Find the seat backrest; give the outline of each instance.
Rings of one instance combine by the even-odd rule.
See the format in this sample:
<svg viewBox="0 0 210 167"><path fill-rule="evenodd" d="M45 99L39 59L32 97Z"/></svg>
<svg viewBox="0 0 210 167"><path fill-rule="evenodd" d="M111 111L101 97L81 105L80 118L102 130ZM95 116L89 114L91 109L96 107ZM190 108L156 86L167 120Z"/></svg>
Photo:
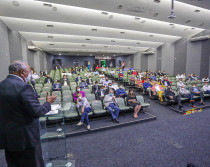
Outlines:
<svg viewBox="0 0 210 167"><path fill-rule="evenodd" d="M137 101L141 102L139 103L144 103L144 99L143 96L139 95L137 96L136 97Z"/></svg>
<svg viewBox="0 0 210 167"><path fill-rule="evenodd" d="M52 89L48 87L44 87L43 90L44 91L50 92L51 90Z"/></svg>
<svg viewBox="0 0 210 167"><path fill-rule="evenodd" d="M76 108L76 104L75 103L71 103L70 112L77 112Z"/></svg>
<svg viewBox="0 0 210 167"><path fill-rule="evenodd" d="M62 90L70 90L70 88L67 84L67 86L62 86Z"/></svg>
<svg viewBox="0 0 210 167"><path fill-rule="evenodd" d="M91 93L90 89L84 89L81 91L84 91L86 95L88 94L92 94Z"/></svg>
<svg viewBox="0 0 210 167"><path fill-rule="evenodd" d="M58 96L61 97L61 92L59 91L55 91L51 92Z"/></svg>
<svg viewBox="0 0 210 167"><path fill-rule="evenodd" d="M46 97L47 96L47 92L41 92L40 97Z"/></svg>
<svg viewBox="0 0 210 167"><path fill-rule="evenodd" d="M95 94L86 94L86 95L88 102L93 102L91 101L95 100Z"/></svg>
<svg viewBox="0 0 210 167"><path fill-rule="evenodd" d="M103 109L103 108L101 100L93 100L91 103L92 109L95 110L99 110Z"/></svg>
<svg viewBox="0 0 210 167"><path fill-rule="evenodd" d="M125 106L125 102L123 98L115 98L115 102L120 106L118 107L122 106Z"/></svg>
<svg viewBox="0 0 210 167"><path fill-rule="evenodd" d="M72 91L68 90L63 90L63 96L70 95L72 95Z"/></svg>
<svg viewBox="0 0 210 167"><path fill-rule="evenodd" d="M67 95L63 96L63 102L73 102L73 98L72 95Z"/></svg>

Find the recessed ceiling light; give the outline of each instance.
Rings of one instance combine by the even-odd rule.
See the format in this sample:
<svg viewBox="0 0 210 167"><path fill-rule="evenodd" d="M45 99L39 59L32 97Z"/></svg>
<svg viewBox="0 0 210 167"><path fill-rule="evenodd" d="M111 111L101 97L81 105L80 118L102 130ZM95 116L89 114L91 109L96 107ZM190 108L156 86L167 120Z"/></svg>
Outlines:
<svg viewBox="0 0 210 167"><path fill-rule="evenodd" d="M139 17L135 17L135 20L140 20L142 18Z"/></svg>
<svg viewBox="0 0 210 167"><path fill-rule="evenodd" d="M60 52L59 55L62 55Z"/></svg>
<svg viewBox="0 0 210 167"><path fill-rule="evenodd" d="M87 45L80 45L84 47Z"/></svg>
<svg viewBox="0 0 210 167"><path fill-rule="evenodd" d="M52 46L55 44L52 43L48 45Z"/></svg>
<svg viewBox="0 0 210 167"><path fill-rule="evenodd" d="M197 9L193 12L199 13L200 11L201 10Z"/></svg>
<svg viewBox="0 0 210 167"><path fill-rule="evenodd" d="M154 35L150 35L150 37L154 37Z"/></svg>
<svg viewBox="0 0 210 167"><path fill-rule="evenodd" d="M92 53L90 53L90 56L92 56Z"/></svg>
<svg viewBox="0 0 210 167"><path fill-rule="evenodd" d="M77 55L79 55L78 53Z"/></svg>
<svg viewBox="0 0 210 167"><path fill-rule="evenodd" d="M160 3L160 0L153 0L155 1L153 2Z"/></svg>
<svg viewBox="0 0 210 167"><path fill-rule="evenodd" d="M138 41L136 44L140 44Z"/></svg>
<svg viewBox="0 0 210 167"><path fill-rule="evenodd" d="M187 28L184 29L185 31L189 29Z"/></svg>
<svg viewBox="0 0 210 167"><path fill-rule="evenodd" d="M101 12L101 14L108 15L108 12Z"/></svg>
<svg viewBox="0 0 210 167"><path fill-rule="evenodd" d="M48 36L48 38L55 38L52 36Z"/></svg>
<svg viewBox="0 0 210 167"><path fill-rule="evenodd" d="M202 23L198 26L202 26L206 23Z"/></svg>
<svg viewBox="0 0 210 167"><path fill-rule="evenodd" d="M114 54L113 56L115 57L117 55Z"/></svg>
<svg viewBox="0 0 210 167"><path fill-rule="evenodd" d="M48 7L52 7L52 4L47 3L43 3L43 6Z"/></svg>
<svg viewBox="0 0 210 167"><path fill-rule="evenodd" d="M90 38L86 38L85 40L90 40Z"/></svg>
<svg viewBox="0 0 210 167"><path fill-rule="evenodd" d="M116 8L121 9L123 8L123 5L120 5Z"/></svg>
<svg viewBox="0 0 210 167"><path fill-rule="evenodd" d="M125 34L125 32L120 32L121 34Z"/></svg>
<svg viewBox="0 0 210 167"><path fill-rule="evenodd" d="M45 25L50 28L50 27L54 27L54 25Z"/></svg>
<svg viewBox="0 0 210 167"><path fill-rule="evenodd" d="M117 42L115 40L111 40L111 42Z"/></svg>
<svg viewBox="0 0 210 167"><path fill-rule="evenodd" d="M12 4L15 6L19 6L19 2L15 1L12 1Z"/></svg>
<svg viewBox="0 0 210 167"><path fill-rule="evenodd" d="M155 17L156 17L160 14L158 12L153 15Z"/></svg>
<svg viewBox="0 0 210 167"><path fill-rule="evenodd" d="M191 20L188 20L184 23L188 23L192 21Z"/></svg>
<svg viewBox="0 0 210 167"><path fill-rule="evenodd" d="M53 12L54 11L57 11L57 7L52 7Z"/></svg>
<svg viewBox="0 0 210 167"><path fill-rule="evenodd" d="M97 31L97 29L95 28L93 28L92 31Z"/></svg>
<svg viewBox="0 0 210 167"><path fill-rule="evenodd" d="M142 21L141 22L141 23L145 23L147 21L144 20Z"/></svg>

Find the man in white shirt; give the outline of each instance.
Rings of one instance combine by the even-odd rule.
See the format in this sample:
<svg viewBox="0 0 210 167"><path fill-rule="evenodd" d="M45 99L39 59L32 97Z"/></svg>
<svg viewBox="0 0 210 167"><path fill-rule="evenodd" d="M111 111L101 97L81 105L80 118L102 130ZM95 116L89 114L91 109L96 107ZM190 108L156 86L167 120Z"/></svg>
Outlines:
<svg viewBox="0 0 210 167"><path fill-rule="evenodd" d="M193 95L194 94L190 93L190 91L186 89L184 85L180 87L179 90L181 97L184 97L190 99L191 104L192 102L192 107L195 108L196 108L194 105L194 101L196 100L193 100Z"/></svg>
<svg viewBox="0 0 210 167"><path fill-rule="evenodd" d="M32 75L32 79L39 79L40 78L39 75L38 76L34 70L34 73Z"/></svg>
<svg viewBox="0 0 210 167"><path fill-rule="evenodd" d="M179 88L186 85L183 83L181 77L179 80L179 82L177 82L177 87Z"/></svg>
<svg viewBox="0 0 210 167"><path fill-rule="evenodd" d="M82 97L82 95L80 94L78 94L77 103L77 108L80 109L81 109L81 113L82 113L80 121L77 125L78 126L82 125L84 122L85 120L86 122L88 131L89 129L90 131L90 124L88 116L89 111L90 112L92 112L92 109L89 103L86 98L87 97Z"/></svg>
<svg viewBox="0 0 210 167"><path fill-rule="evenodd" d="M208 82L205 82L204 86L203 84L203 88L204 94L210 94L210 85L208 85Z"/></svg>
<svg viewBox="0 0 210 167"><path fill-rule="evenodd" d="M119 88L116 82L113 81L112 84L112 88L116 90L119 89Z"/></svg>
<svg viewBox="0 0 210 167"><path fill-rule="evenodd" d="M180 74L177 74L176 79L180 79L181 78Z"/></svg>
<svg viewBox="0 0 210 167"><path fill-rule="evenodd" d="M202 82L209 82L209 79L206 75L202 80Z"/></svg>

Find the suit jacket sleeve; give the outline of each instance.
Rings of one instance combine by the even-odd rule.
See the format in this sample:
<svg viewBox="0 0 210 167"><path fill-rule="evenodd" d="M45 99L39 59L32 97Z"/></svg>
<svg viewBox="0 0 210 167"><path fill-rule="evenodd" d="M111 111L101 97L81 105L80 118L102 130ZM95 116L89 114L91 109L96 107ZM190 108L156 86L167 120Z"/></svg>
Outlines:
<svg viewBox="0 0 210 167"><path fill-rule="evenodd" d="M25 85L20 93L20 96L22 104L26 111L28 111L28 115L32 117L33 118L38 118L44 115L51 110L51 106L49 102L46 102L42 105L41 106L31 86L29 85Z"/></svg>

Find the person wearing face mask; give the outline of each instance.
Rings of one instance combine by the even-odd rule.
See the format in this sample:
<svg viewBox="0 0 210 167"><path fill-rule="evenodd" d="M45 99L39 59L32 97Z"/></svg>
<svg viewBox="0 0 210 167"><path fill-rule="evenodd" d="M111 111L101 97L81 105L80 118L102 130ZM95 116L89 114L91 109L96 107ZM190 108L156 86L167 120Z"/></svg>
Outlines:
<svg viewBox="0 0 210 167"><path fill-rule="evenodd" d="M201 96L200 97L201 101L199 102L204 105L205 105L204 100L204 95L202 91L200 91L200 90L196 85L196 84L195 82L191 88L191 90L190 90L193 95Z"/></svg>
<svg viewBox="0 0 210 167"><path fill-rule="evenodd" d="M41 106L37 97L34 92L33 88L27 83L30 78L30 68L28 64L20 60L18 60L11 63L9 67L9 74L6 79L0 82L0 142L0 149L5 149L5 155L8 166L33 167L45 167L44 163L42 153L39 128L40 128L39 122L39 118L44 115L51 110L51 104L55 101L56 97L55 95L50 96L47 93L46 102Z"/></svg>
<svg viewBox="0 0 210 167"><path fill-rule="evenodd" d="M128 94L127 103L129 106L133 107L134 111L134 118L137 118L138 116L139 110L140 112L141 107L140 103L137 101L136 96L134 93L135 92L131 89L130 89Z"/></svg>
<svg viewBox="0 0 210 167"><path fill-rule="evenodd" d="M80 75L79 73L75 80L76 83L79 84L81 82L82 78Z"/></svg>
<svg viewBox="0 0 210 167"><path fill-rule="evenodd" d="M93 81L90 75L89 77L86 82L87 82L88 85L92 85L93 83Z"/></svg>
<svg viewBox="0 0 210 167"><path fill-rule="evenodd" d="M57 83L54 83L52 87L52 90L55 91L62 91L62 89L61 85L60 80L57 80Z"/></svg>
<svg viewBox="0 0 210 167"><path fill-rule="evenodd" d="M177 82L177 87L179 88L186 85L183 83L181 77L179 80L179 82Z"/></svg>
<svg viewBox="0 0 210 167"><path fill-rule="evenodd" d="M77 108L80 109L81 113L82 113L80 121L77 125L78 126L79 126L83 125L84 121L86 122L87 126L87 130L90 130L90 124L88 116L89 111L90 112L92 112L92 109L88 101L87 102L87 98L82 96L81 94L78 94L78 97L76 102L77 104Z"/></svg>
<svg viewBox="0 0 210 167"><path fill-rule="evenodd" d="M186 89L184 85L183 86L179 88L179 90L181 97L188 98L192 104L192 107L195 108L197 107L195 106L194 105L195 100L193 98L193 94L191 93L190 92L190 91Z"/></svg>
<svg viewBox="0 0 210 167"><path fill-rule="evenodd" d="M119 123L118 118L120 110L115 101L115 97L113 93L113 91L111 88L109 91L109 94L105 95L104 102L105 108L106 106L105 110L106 108L110 113L112 117L112 121L115 123ZM115 112L112 111L114 110Z"/></svg>
<svg viewBox="0 0 210 167"><path fill-rule="evenodd" d="M98 100L103 100L105 96L107 93L105 87L102 85L99 90L98 89L96 93L95 93L97 101Z"/></svg>
<svg viewBox="0 0 210 167"><path fill-rule="evenodd" d="M156 95L157 94L162 105L163 101L163 92L164 94L163 88L160 84L159 86L157 82L155 82L155 84L151 89L151 90L153 93L153 95Z"/></svg>
<svg viewBox="0 0 210 167"><path fill-rule="evenodd" d="M92 93L96 94L97 92L100 88L99 84L98 86L98 81L95 81L95 85L92 86Z"/></svg>
<svg viewBox="0 0 210 167"><path fill-rule="evenodd" d="M118 84L114 81L112 81L112 88L116 91L118 88L119 90Z"/></svg>
<svg viewBox="0 0 210 167"><path fill-rule="evenodd" d="M205 81L205 85L204 83L203 88L204 94L210 94L210 86L207 81L206 83Z"/></svg>
<svg viewBox="0 0 210 167"><path fill-rule="evenodd" d="M84 98L85 96L85 92L83 90L82 92L79 86L76 87L76 92L74 92L73 97L74 101L76 102L79 94L81 94Z"/></svg>
<svg viewBox="0 0 210 167"><path fill-rule="evenodd" d="M82 79L80 84L79 85L80 88L83 89L87 89L88 87L88 85L84 79Z"/></svg>
<svg viewBox="0 0 210 167"><path fill-rule="evenodd" d="M124 88L123 87L122 83L119 88L120 89L117 89L116 93L117 97L122 97L123 98L127 97L127 94Z"/></svg>
<svg viewBox="0 0 210 167"><path fill-rule="evenodd" d="M63 78L61 80L61 84L62 86L66 86L70 85L70 83L66 75L63 75Z"/></svg>
<svg viewBox="0 0 210 167"><path fill-rule="evenodd" d="M109 83L111 83L111 81L106 77L105 81L103 82L103 86L108 87Z"/></svg>
<svg viewBox="0 0 210 167"><path fill-rule="evenodd" d="M49 76L51 75L47 74L45 79L44 83L49 83L53 84L53 79Z"/></svg>
<svg viewBox="0 0 210 167"><path fill-rule="evenodd" d="M32 79L39 79L40 78L38 74L37 74L35 70L32 75Z"/></svg>
<svg viewBox="0 0 210 167"><path fill-rule="evenodd" d="M106 88L106 94L108 94L110 89L113 90L114 95L116 95L116 92L114 88L112 88L112 83L109 83L107 87L106 86L107 90Z"/></svg>

